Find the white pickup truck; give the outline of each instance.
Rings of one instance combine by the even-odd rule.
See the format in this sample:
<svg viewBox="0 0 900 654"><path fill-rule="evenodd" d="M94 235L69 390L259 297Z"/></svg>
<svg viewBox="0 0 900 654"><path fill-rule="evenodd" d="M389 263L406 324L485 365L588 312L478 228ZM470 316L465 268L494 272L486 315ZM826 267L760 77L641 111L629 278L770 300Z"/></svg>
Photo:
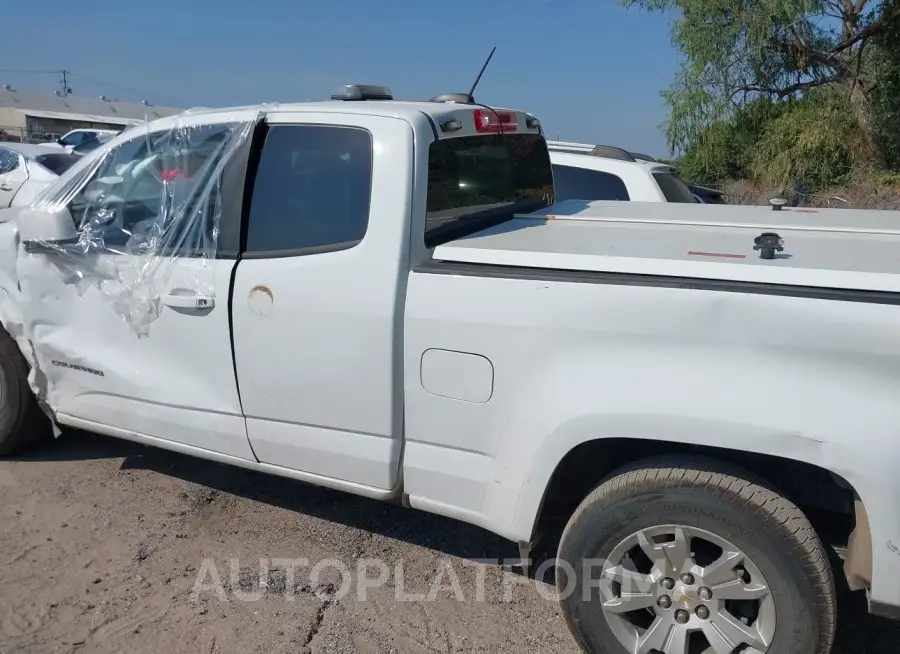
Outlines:
<svg viewBox="0 0 900 654"><path fill-rule="evenodd" d="M561 533L556 578L563 612L577 641L588 652L826 654L832 647L837 615L832 543L841 547L850 588L867 591L871 612L895 617L900 609L900 402L900 220L897 213L627 202L555 204L550 160L538 120L527 113L468 103L394 101L383 87L349 86L332 101L190 112L130 130L85 157L26 209L0 212L0 336L0 449L8 454L32 441L45 425L75 427L381 499L477 524L518 544L525 558L539 540Z"/></svg>

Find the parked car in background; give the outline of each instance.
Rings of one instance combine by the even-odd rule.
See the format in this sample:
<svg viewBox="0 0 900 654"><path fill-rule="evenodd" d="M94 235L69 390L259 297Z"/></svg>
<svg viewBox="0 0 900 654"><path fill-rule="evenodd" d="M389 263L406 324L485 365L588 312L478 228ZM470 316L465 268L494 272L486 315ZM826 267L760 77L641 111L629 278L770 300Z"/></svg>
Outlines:
<svg viewBox="0 0 900 654"><path fill-rule="evenodd" d="M29 204L37 194L42 189L71 167L74 162L78 161L79 157L64 151L49 150L41 145L5 142L0 144L0 209L15 206L23 206Z"/></svg>
<svg viewBox="0 0 900 654"><path fill-rule="evenodd" d="M76 149L81 149L82 151L86 148L93 149L101 144L106 142L120 133L123 130L117 130L86 128L80 128L68 132L53 142L39 144L43 147L47 147L60 148L70 152Z"/></svg>
<svg viewBox="0 0 900 654"><path fill-rule="evenodd" d="M559 141L547 141L553 168L555 191L558 200L575 199L589 201L613 200L621 201L695 203L696 199L686 184L678 177L676 169L670 165L653 160L640 159L631 152L618 147Z"/></svg>

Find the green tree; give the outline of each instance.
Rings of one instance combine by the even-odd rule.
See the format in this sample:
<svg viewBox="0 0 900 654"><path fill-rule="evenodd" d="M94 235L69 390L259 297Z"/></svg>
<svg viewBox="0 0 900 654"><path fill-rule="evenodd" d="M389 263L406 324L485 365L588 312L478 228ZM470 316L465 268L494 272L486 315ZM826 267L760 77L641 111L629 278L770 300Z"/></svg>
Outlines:
<svg viewBox="0 0 900 654"><path fill-rule="evenodd" d="M672 11L675 15L672 30L673 41L685 57L681 70L664 96L672 111L665 130L671 151L687 151L711 126L732 121L739 107L760 98L775 103L801 100L816 91L835 91L847 99L843 105L853 118L840 124L852 124L862 135L867 156L876 161L885 156L873 118L877 83L865 74L866 49L892 31L900 18L900 11L895 0L622 0L623 4L651 11ZM837 105L833 96L821 95L832 99L815 104L829 117ZM807 123L809 116L805 114L800 122Z"/></svg>
<svg viewBox="0 0 900 654"><path fill-rule="evenodd" d="M884 32L875 38L871 48L867 53L866 68L872 81L872 105L876 136L882 145L885 162L892 169L900 169L900 20L888 24ZM887 0L881 11L888 15L900 14L900 0Z"/></svg>
<svg viewBox="0 0 900 654"><path fill-rule="evenodd" d="M767 126L782 115L788 108L787 103L777 103L765 98L758 98L735 108L730 119L717 121L699 131L678 159L677 167L683 176L698 183L716 186L728 181L755 176L751 167L753 153L766 131Z"/></svg>

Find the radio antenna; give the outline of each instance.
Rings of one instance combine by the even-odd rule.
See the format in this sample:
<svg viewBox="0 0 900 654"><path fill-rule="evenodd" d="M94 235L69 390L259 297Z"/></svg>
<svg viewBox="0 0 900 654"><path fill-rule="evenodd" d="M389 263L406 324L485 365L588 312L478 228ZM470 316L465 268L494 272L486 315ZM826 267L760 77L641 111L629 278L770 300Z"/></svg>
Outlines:
<svg viewBox="0 0 900 654"><path fill-rule="evenodd" d="M491 51L483 65L479 73L468 94L469 100L470 102L474 102L474 92L482 77L494 54L496 50L496 46L494 46Z"/></svg>

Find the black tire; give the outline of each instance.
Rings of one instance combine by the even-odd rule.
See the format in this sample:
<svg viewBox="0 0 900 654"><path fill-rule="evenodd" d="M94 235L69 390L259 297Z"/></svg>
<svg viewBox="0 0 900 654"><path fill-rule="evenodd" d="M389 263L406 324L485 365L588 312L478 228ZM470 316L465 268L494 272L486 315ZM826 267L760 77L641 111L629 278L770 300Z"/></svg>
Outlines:
<svg viewBox="0 0 900 654"><path fill-rule="evenodd" d="M825 547L801 510L776 492L752 480L752 476L703 459L668 457L645 462L617 473L596 488L578 507L564 530L558 553L559 562L557 580L562 611L573 635L587 652L598 654L626 654L626 649L615 635L598 603L596 586L584 595L584 560L606 558L618 544L635 532L657 525L682 525L706 530L733 543L753 561L767 581L775 603L775 633L768 650L769 654L828 654L833 646L836 624L836 598L834 578ZM568 588L570 572L575 571L574 590Z"/></svg>
<svg viewBox="0 0 900 654"><path fill-rule="evenodd" d="M35 398L28 383L29 366L20 351L16 343L5 330L0 329L0 456L10 455L19 452L49 434L50 421L42 411Z"/></svg>

